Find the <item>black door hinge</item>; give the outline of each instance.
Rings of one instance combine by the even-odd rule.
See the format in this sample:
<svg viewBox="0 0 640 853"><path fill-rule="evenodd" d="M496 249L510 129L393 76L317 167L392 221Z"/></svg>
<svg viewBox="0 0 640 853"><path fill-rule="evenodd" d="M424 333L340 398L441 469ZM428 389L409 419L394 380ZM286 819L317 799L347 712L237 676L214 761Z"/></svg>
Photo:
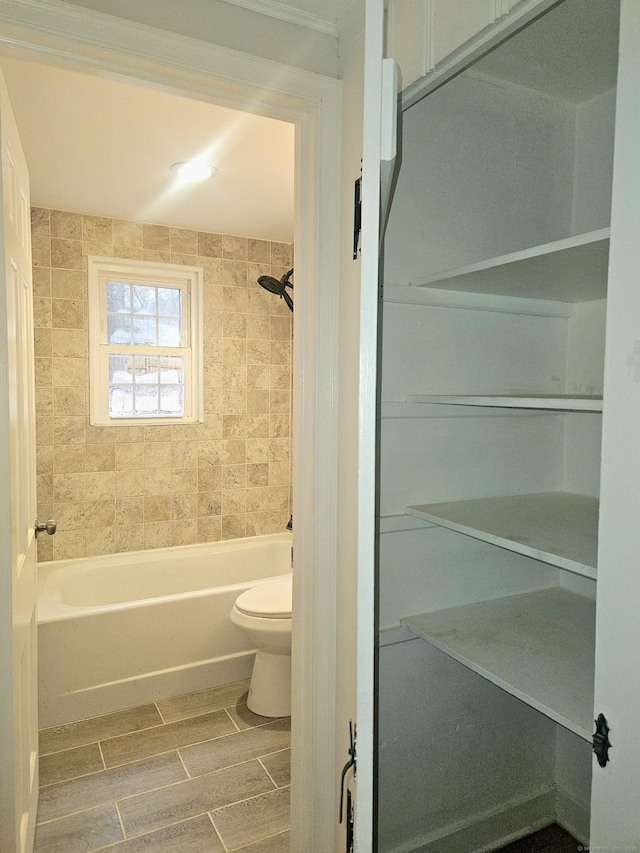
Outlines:
<svg viewBox="0 0 640 853"><path fill-rule="evenodd" d="M611 743L608 736L610 731L607 720L603 714L599 714L598 718L595 721L596 727L596 731L593 737L593 750L601 767L605 767L609 760L608 752L611 747Z"/></svg>
<svg viewBox="0 0 640 853"><path fill-rule="evenodd" d="M341 793L340 798L339 821L341 824L343 821L345 782L348 771L353 768L355 778L356 773L356 727L350 719L349 724L350 746L348 751L349 759L342 770L341 779Z"/></svg>
<svg viewBox="0 0 640 853"><path fill-rule="evenodd" d="M362 176L355 181L354 202L354 220L353 243L353 258L355 261L358 257L362 217L362 199L361 195L362 185Z"/></svg>

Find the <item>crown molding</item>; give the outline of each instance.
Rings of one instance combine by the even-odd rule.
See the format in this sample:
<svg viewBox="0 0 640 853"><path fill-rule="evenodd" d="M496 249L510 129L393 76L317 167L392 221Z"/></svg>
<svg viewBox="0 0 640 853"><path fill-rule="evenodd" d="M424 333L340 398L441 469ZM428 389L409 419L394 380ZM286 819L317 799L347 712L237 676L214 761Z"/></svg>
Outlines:
<svg viewBox="0 0 640 853"><path fill-rule="evenodd" d="M307 28L337 38L338 34L336 21L302 10L270 0L223 0L223 2L283 21Z"/></svg>

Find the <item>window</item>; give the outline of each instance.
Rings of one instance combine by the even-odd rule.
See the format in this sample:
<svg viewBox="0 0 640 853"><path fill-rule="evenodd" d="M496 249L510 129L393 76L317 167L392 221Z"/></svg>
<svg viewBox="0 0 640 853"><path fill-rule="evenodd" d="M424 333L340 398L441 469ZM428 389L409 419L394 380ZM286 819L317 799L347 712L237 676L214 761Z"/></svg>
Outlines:
<svg viewBox="0 0 640 853"><path fill-rule="evenodd" d="M201 269L179 265L93 257L88 258L89 308L90 408L90 422L95 425L173 423L192 423L202 420L202 350Z"/></svg>

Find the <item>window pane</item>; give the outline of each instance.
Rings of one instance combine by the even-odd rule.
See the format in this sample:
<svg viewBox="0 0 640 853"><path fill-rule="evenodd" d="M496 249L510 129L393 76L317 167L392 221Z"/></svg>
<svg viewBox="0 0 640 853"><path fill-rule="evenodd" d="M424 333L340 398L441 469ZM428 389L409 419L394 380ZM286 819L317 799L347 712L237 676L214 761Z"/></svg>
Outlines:
<svg viewBox="0 0 640 853"><path fill-rule="evenodd" d="M133 408L133 385L111 385L109 389L109 414L111 418L126 417L132 417L134 413Z"/></svg>
<svg viewBox="0 0 640 853"><path fill-rule="evenodd" d="M109 355L109 383L114 385L119 384L131 384L133 381L131 357L126 355Z"/></svg>
<svg viewBox="0 0 640 853"><path fill-rule="evenodd" d="M134 344L143 345L157 345L157 339L156 318L142 318L137 315L134 319L133 339Z"/></svg>
<svg viewBox="0 0 640 853"><path fill-rule="evenodd" d="M184 414L183 385L168 385L162 384L160 387L160 413L165 416L174 415L179 416Z"/></svg>
<svg viewBox="0 0 640 853"><path fill-rule="evenodd" d="M112 418L124 417L184 416L184 357L148 356L138 356L109 354L109 413Z"/></svg>
<svg viewBox="0 0 640 853"><path fill-rule="evenodd" d="M177 288L158 288L158 314L169 317L181 317L181 290Z"/></svg>
<svg viewBox="0 0 640 853"><path fill-rule="evenodd" d="M158 321L158 342L160 346L182 346L181 335L180 320L168 318L160 317Z"/></svg>
<svg viewBox="0 0 640 853"><path fill-rule="evenodd" d="M153 286L134 285L133 290L133 310L135 315L155 315L157 311L156 305L157 287Z"/></svg>
<svg viewBox="0 0 640 853"><path fill-rule="evenodd" d="M135 384L134 416L144 417L145 416L159 415L158 402L159 391L157 383L155 384Z"/></svg>
<svg viewBox="0 0 640 853"><path fill-rule="evenodd" d="M107 311L110 313L117 313L123 311L129 314L130 310L130 297L131 289L129 283L121 282L108 281L106 285L107 303Z"/></svg>
<svg viewBox="0 0 640 853"><path fill-rule="evenodd" d="M131 333L131 316L128 312L121 314L109 314L107 317L107 338L109 343L125 344L128 345L132 344Z"/></svg>

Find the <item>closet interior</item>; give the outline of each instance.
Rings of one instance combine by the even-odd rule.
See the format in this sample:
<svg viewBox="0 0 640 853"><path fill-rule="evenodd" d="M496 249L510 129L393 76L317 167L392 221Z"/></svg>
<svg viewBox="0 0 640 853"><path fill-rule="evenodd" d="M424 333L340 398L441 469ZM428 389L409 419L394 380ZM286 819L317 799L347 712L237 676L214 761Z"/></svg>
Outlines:
<svg viewBox="0 0 640 853"><path fill-rule="evenodd" d="M472 850L469 839L503 840L522 834L520 828L557 820L584 842L588 834L592 742L598 506L618 38L617 0L564 0L405 111L402 120L401 161L384 244L380 412L379 725L379 850Z"/></svg>

